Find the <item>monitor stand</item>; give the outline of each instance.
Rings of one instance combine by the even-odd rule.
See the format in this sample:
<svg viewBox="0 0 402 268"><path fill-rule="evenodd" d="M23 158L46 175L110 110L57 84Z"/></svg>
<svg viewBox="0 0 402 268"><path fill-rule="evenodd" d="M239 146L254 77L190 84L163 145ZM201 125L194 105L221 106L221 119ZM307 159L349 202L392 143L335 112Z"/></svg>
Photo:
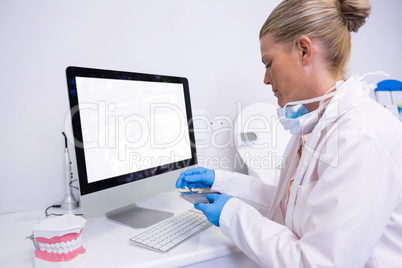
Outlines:
<svg viewBox="0 0 402 268"><path fill-rule="evenodd" d="M134 228L145 228L172 217L175 213L163 211L145 208L140 207L134 204L132 204L106 213L106 217L111 220L118 223Z"/></svg>

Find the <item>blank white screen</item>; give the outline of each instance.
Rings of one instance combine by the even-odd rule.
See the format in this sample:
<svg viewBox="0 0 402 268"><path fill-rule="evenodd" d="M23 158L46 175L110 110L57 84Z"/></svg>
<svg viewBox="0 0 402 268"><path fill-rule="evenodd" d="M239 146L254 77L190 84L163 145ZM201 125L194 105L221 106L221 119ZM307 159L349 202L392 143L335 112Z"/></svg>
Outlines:
<svg viewBox="0 0 402 268"><path fill-rule="evenodd" d="M84 153L86 162L88 183L159 166L191 158L191 150L183 89L183 85L179 83L151 82L97 78L76 77L80 116L82 129Z"/></svg>

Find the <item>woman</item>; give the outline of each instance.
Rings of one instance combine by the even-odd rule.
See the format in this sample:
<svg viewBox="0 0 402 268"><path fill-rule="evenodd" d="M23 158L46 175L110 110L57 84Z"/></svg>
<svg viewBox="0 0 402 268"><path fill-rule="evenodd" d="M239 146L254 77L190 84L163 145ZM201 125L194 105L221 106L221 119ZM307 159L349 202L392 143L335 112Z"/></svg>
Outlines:
<svg viewBox="0 0 402 268"><path fill-rule="evenodd" d="M281 172L280 183L277 188L262 184L260 180L240 174L198 168L182 172L175 187L209 187L223 194L208 196L212 203L195 205L213 223L246 254L260 265L266 267L395 267L402 264L402 125L395 117L369 97L360 77L343 78L351 51L351 31L356 32L364 23L370 12L369 0L284 0L271 14L261 29L260 38L262 60L266 68L264 83L271 86L280 106L278 113L280 121L294 135L284 152L285 164Z"/></svg>

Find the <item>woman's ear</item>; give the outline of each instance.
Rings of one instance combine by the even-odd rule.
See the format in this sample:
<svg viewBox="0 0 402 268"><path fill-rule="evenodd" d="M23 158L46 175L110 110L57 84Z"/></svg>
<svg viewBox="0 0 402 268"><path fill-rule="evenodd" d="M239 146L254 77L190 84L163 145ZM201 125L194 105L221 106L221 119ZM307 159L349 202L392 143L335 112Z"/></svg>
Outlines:
<svg viewBox="0 0 402 268"><path fill-rule="evenodd" d="M299 58L301 62L302 66L306 66L306 65L310 64L310 63L312 59L313 48L311 39L308 37L304 35L303 35L298 38L296 46L298 51Z"/></svg>

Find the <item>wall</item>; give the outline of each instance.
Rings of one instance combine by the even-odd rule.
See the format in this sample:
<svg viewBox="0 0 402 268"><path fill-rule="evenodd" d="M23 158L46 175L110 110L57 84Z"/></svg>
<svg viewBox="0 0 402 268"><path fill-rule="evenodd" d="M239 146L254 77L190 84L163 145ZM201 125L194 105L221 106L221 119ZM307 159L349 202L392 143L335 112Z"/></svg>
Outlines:
<svg viewBox="0 0 402 268"><path fill-rule="evenodd" d="M239 108L259 101L276 103L269 87L262 84L264 69L260 59L258 33L261 26L270 12L280 1L245 0L219 1L172 0L132 1L121 0L55 1L2 0L0 4L0 82L1 95L0 104L1 127L0 138L1 145L0 160L0 213L36 208L43 208L60 202L64 197L63 176L63 138L61 134L69 107L65 78L65 68L69 65L181 76L189 78L193 109L195 113L206 115L213 123L220 115L235 120ZM398 0L372 0L373 12L368 22L357 35L353 36L353 54L350 65L352 70L362 73L378 69L390 72L395 79L402 79L401 54L399 50L402 46L399 12L402 7L402 2ZM200 160L204 166L215 167L215 161L228 160L228 169L246 173L246 168L237 165L234 146L224 146L220 148L210 146L199 150ZM216 143L223 144L231 139L228 130L214 137Z"/></svg>

